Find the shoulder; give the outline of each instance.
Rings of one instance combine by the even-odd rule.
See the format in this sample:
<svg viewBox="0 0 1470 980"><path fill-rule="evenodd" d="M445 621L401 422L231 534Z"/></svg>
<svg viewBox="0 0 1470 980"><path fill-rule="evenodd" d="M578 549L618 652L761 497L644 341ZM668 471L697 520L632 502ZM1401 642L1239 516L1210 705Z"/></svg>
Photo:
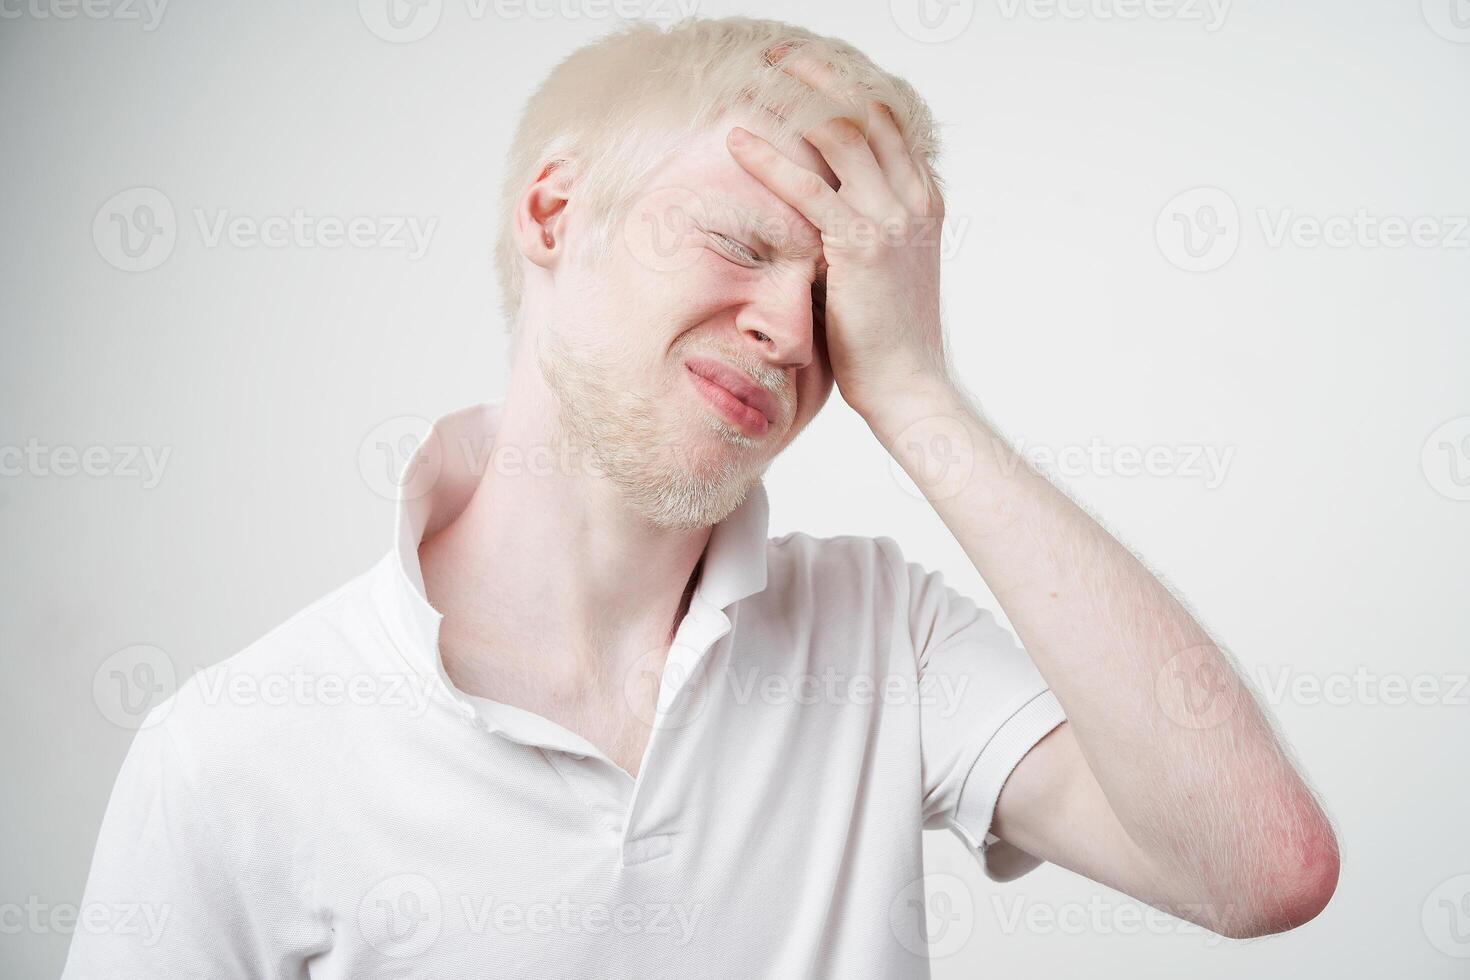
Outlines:
<svg viewBox="0 0 1470 980"><path fill-rule="evenodd" d="M903 554L894 539L884 536L843 535L820 537L801 532L793 532L768 540L768 567L771 577L782 576L788 580L799 579L814 580L826 585L852 586L879 585L892 581L904 565Z"/></svg>
<svg viewBox="0 0 1470 980"><path fill-rule="evenodd" d="M299 759L305 740L354 716L351 707L381 698L388 684L402 685L409 674L407 665L395 658L374 610L372 590L381 562L304 606L244 648L183 678L175 692L152 709L141 726L164 734L190 774L238 774L254 760L269 760L280 752Z"/></svg>

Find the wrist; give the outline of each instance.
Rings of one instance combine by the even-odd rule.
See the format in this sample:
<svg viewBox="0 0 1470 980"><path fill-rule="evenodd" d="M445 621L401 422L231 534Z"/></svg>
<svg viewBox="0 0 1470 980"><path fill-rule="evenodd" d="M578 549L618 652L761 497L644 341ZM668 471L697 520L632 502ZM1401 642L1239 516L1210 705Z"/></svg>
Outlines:
<svg viewBox="0 0 1470 980"><path fill-rule="evenodd" d="M892 451L894 442L907 430L924 420L945 417L958 421L974 412L966 398L953 381L946 376L931 375L917 378L897 389L891 390L853 406L880 442Z"/></svg>

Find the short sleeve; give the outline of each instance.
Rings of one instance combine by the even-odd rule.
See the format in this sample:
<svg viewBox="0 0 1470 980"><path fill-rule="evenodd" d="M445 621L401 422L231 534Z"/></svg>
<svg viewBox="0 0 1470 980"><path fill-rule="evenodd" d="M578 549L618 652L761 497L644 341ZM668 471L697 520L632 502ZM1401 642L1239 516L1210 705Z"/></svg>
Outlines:
<svg viewBox="0 0 1470 980"><path fill-rule="evenodd" d="M273 976L254 950L250 915L187 778L166 723L150 724L168 703L159 706L135 736L118 775L102 823L62 980L162 980L166 978Z"/></svg>
<svg viewBox="0 0 1470 980"><path fill-rule="evenodd" d="M908 612L908 634L917 662L919 686L924 828L953 830L976 855L987 877L1006 882L1037 868L1041 860L998 839L989 830L1003 783L1027 752L1066 718L1061 707L1029 655L993 615L947 585L942 575L905 560L892 539L878 538Z"/></svg>

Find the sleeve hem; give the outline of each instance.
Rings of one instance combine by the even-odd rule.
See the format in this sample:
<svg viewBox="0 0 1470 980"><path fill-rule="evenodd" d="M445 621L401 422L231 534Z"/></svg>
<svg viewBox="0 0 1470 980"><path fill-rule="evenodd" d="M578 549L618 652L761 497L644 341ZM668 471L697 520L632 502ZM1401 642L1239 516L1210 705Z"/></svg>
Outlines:
<svg viewBox="0 0 1470 980"><path fill-rule="evenodd" d="M1012 881L1044 863L1038 858L1002 841L989 832L996 804L1006 779L1032 747L1067 718L1051 689L1045 689L1014 713L987 744L971 768L961 789L950 826L976 854L987 877L998 882Z"/></svg>

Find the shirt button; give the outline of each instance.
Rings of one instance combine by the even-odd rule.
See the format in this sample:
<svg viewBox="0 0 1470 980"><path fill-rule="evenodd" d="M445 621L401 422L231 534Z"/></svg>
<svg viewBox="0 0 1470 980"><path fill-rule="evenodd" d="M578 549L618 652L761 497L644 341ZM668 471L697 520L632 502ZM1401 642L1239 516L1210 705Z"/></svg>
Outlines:
<svg viewBox="0 0 1470 980"><path fill-rule="evenodd" d="M573 760L577 761L581 761L585 760L586 756L582 754L576 753L568 753L569 757Z"/></svg>

